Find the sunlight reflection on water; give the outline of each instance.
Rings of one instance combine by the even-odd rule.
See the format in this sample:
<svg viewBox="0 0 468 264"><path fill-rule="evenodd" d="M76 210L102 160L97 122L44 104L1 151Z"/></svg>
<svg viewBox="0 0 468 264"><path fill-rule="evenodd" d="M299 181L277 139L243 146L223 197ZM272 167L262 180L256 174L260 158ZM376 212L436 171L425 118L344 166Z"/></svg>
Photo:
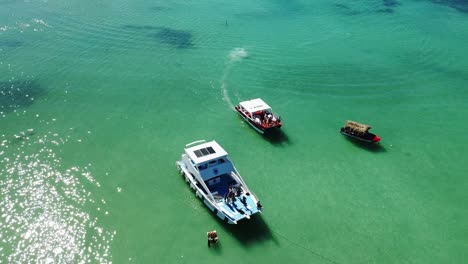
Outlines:
<svg viewBox="0 0 468 264"><path fill-rule="evenodd" d="M93 178L87 167L82 168L75 166L68 169L62 169L61 159L56 153L60 153L60 148L68 141L69 137L60 137L57 133L49 133L41 136L32 134L19 138L3 136L0 148L0 213L0 262L17 263L35 262L40 263L111 263L110 244L116 231L108 231L98 225L98 219L84 210L93 204L97 203L90 192L85 189L83 182L99 187L99 183ZM105 204L103 200L97 202Z"/></svg>

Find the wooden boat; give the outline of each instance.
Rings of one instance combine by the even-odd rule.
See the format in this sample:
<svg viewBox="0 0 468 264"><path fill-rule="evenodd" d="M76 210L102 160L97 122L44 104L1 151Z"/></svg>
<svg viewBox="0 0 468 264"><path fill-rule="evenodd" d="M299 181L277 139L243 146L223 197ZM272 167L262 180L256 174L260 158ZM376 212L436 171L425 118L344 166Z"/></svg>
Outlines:
<svg viewBox="0 0 468 264"><path fill-rule="evenodd" d="M282 125L281 118L276 114L272 110L270 106L265 103L262 99L259 98L241 102L234 108L244 120L253 128L258 132L262 134L272 130L280 128Z"/></svg>
<svg viewBox="0 0 468 264"><path fill-rule="evenodd" d="M376 143L380 141L380 137L368 131L371 129L371 126L353 121L347 121L345 125L345 126L340 129L341 134L359 140L371 143Z"/></svg>
<svg viewBox="0 0 468 264"><path fill-rule="evenodd" d="M185 180L209 209L221 219L230 224L237 224L239 220L248 219L253 215L262 212L262 205L254 193L252 193L230 160L226 151L215 141L208 142L201 140L187 144L181 158L176 164L181 174L184 176Z"/></svg>

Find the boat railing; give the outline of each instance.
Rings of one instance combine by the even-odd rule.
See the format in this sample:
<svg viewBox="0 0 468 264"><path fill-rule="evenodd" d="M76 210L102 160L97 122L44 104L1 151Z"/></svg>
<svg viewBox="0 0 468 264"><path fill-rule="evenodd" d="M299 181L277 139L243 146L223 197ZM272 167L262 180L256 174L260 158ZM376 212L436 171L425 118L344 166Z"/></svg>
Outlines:
<svg viewBox="0 0 468 264"><path fill-rule="evenodd" d="M205 140L199 140L192 142L185 145L187 147L200 143L203 143L207 141Z"/></svg>

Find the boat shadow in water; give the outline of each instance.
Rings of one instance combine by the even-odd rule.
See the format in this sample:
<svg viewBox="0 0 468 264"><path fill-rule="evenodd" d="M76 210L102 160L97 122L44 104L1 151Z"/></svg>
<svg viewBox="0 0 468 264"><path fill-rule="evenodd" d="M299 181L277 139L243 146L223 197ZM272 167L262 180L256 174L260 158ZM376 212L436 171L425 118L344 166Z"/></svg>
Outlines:
<svg viewBox="0 0 468 264"><path fill-rule="evenodd" d="M208 247L210 247L210 250L208 250L211 254L216 255L222 255L223 248L222 243L219 242L215 244L212 244Z"/></svg>
<svg viewBox="0 0 468 264"><path fill-rule="evenodd" d="M259 243L271 240L277 243L276 239L268 226L262 218L261 215L253 215L250 220L245 219L239 222L235 225L229 224L223 222L222 226L226 232L235 237L243 246L248 246L255 243Z"/></svg>
<svg viewBox="0 0 468 264"><path fill-rule="evenodd" d="M142 33L147 35L145 36L152 38L160 43L165 44L171 47L179 49L185 49L194 48L194 36L192 32L188 30L184 30L166 27L147 25L139 25L127 24L121 26L122 29L129 32L137 32Z"/></svg>
<svg viewBox="0 0 468 264"><path fill-rule="evenodd" d="M359 139L349 138L351 137L347 137L344 139L350 142L354 145L361 148L371 152L379 153L380 152L387 152L387 151L384 146L383 146L379 143L373 143L357 140Z"/></svg>
<svg viewBox="0 0 468 264"><path fill-rule="evenodd" d="M274 129L276 130L268 131L267 133L263 134L263 137L272 144L275 145L280 145L282 146L291 144L289 137L287 135L283 130L279 129Z"/></svg>

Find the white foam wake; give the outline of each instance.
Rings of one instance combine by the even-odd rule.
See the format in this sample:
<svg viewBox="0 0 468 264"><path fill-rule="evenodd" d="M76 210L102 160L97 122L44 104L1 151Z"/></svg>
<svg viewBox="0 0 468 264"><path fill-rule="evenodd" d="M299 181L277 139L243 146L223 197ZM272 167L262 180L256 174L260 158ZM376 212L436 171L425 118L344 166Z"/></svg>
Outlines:
<svg viewBox="0 0 468 264"><path fill-rule="evenodd" d="M231 100L229 96L228 90L227 79L233 66L236 62L238 62L247 57L248 57L248 52L243 48L235 48L229 52L229 60L223 72L223 75L220 83L220 87L223 95L223 99L228 105L230 109L234 109L234 105Z"/></svg>
<svg viewBox="0 0 468 264"><path fill-rule="evenodd" d="M48 27L52 27L44 21L45 20L35 18L31 20L33 21L32 22L36 23L34 24L38 24Z"/></svg>
<svg viewBox="0 0 468 264"><path fill-rule="evenodd" d="M233 61L238 61L244 58L248 57L248 55L247 51L243 48L235 48L230 52L229 56L232 62Z"/></svg>

